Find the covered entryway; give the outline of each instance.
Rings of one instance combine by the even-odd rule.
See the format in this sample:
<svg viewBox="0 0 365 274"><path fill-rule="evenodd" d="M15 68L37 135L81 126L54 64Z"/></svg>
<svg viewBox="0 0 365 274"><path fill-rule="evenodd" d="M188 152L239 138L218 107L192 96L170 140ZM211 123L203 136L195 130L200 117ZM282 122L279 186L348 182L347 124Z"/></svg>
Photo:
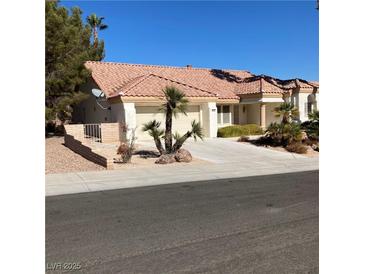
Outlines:
<svg viewBox="0 0 365 274"><path fill-rule="evenodd" d="M147 140L153 138L147 133L142 131L143 124L155 119L161 122L161 128L165 128L165 117L164 113L160 110L160 106L136 106L136 127L137 125L136 133L138 140ZM187 116L183 114L179 114L177 118L173 118L173 127L172 131L174 134L177 130L181 136L187 131L191 129L191 122L194 120L201 123L200 114L200 105L192 105L187 107Z"/></svg>

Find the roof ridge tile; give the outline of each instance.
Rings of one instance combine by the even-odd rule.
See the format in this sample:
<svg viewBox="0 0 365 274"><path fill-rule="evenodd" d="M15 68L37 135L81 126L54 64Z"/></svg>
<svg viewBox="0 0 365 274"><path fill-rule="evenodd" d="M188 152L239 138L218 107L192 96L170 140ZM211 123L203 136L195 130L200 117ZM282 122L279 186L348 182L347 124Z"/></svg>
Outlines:
<svg viewBox="0 0 365 274"><path fill-rule="evenodd" d="M161 65L147 64L127 63L122 62L102 61L86 61L86 63L102 64L111 65L117 65L136 66L146 67L165 68L179 69L186 70L186 69L193 70L213 70L213 68L193 67L189 67L189 68L182 66L177 66ZM250 73L251 75L255 75L254 74L247 70L226 69L225 69L219 69L225 71L245 72Z"/></svg>

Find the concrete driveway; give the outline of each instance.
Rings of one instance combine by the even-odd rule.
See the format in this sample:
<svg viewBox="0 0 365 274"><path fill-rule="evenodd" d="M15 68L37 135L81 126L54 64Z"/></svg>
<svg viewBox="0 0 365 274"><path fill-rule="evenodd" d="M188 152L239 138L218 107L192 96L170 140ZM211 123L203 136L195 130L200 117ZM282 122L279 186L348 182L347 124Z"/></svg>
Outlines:
<svg viewBox="0 0 365 274"><path fill-rule="evenodd" d="M236 142L237 138L210 138L203 141L199 140L198 141L188 140L183 147L191 152L193 156L213 163L240 163L244 165L255 165L265 163L270 163L278 161L297 159L306 159L307 157L297 154L271 150L264 147L258 147L248 143L240 142ZM140 141L139 144L142 148L151 149L155 149L154 141Z"/></svg>
<svg viewBox="0 0 365 274"><path fill-rule="evenodd" d="M270 149L259 147L244 143L239 143L231 139L225 139L218 138L195 142L191 139L183 146L190 151L194 157L206 160L206 162L198 164L157 165L121 170L80 172L46 175L46 196L125 188L156 185L185 182L231 178L296 172L314 170L318 169L318 158L309 158L295 154L270 150ZM139 149L155 149L153 141L139 142Z"/></svg>

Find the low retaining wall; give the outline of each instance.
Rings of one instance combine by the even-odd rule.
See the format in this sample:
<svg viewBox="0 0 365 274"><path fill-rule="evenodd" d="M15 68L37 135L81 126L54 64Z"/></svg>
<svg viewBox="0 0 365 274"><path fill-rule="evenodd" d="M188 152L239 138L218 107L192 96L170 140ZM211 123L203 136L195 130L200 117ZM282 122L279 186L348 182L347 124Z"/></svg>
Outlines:
<svg viewBox="0 0 365 274"><path fill-rule="evenodd" d="M84 142L83 143L84 137L83 133L84 129L82 124L76 124L74 125L65 125L65 133L64 137L65 145L74 152L95 163L105 167L108 169L113 169L113 159L109 159L104 156L97 153L90 147ZM115 132L118 125L107 125L105 129ZM115 141L115 134L110 134L105 140L111 141Z"/></svg>

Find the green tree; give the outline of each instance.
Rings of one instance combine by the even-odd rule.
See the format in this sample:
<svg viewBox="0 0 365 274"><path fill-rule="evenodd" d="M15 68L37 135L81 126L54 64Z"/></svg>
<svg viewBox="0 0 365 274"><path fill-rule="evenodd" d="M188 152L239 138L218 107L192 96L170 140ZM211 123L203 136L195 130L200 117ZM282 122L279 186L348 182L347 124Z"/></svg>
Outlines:
<svg viewBox="0 0 365 274"><path fill-rule="evenodd" d="M282 123L285 124L291 123L292 119L298 116L299 115L299 111L298 110L294 105L290 103L285 102L274 108L274 113L276 117L281 117L282 115Z"/></svg>
<svg viewBox="0 0 365 274"><path fill-rule="evenodd" d="M165 147L167 152L172 152L172 117L177 117L180 112L187 116L186 111L188 101L185 97L184 93L174 87L166 87L163 91L166 101L162 106L161 110L163 110L166 116L165 127Z"/></svg>
<svg viewBox="0 0 365 274"><path fill-rule="evenodd" d="M92 14L87 17L87 21L89 25L92 29L93 33L93 39L95 48L96 47L98 43L98 31L106 29L108 27L107 25L102 23L102 21L106 18L102 17L98 17L96 14Z"/></svg>
<svg viewBox="0 0 365 274"><path fill-rule="evenodd" d="M57 2L46 1L46 17L45 23L46 27L45 70L45 92L46 122L60 122L61 124L70 119L72 112L72 106L85 99L88 96L80 90L80 86L84 83L91 74L84 66L85 61L91 60L98 61L103 59L104 55L104 44L102 40L96 47L92 46L90 41L92 32L90 26L84 24L81 17L82 12L79 8L75 7L71 9L71 13L64 7L60 7Z"/></svg>
<svg viewBox="0 0 365 274"><path fill-rule="evenodd" d="M144 124L143 130L148 132L154 139L157 148L160 154L168 154L173 153L180 149L183 144L188 138L192 137L196 140L198 138L203 139L203 131L199 122L193 121L191 130L187 131L182 137L176 132L174 136L172 134L172 118L175 117L175 118L181 113L187 115L186 112L188 101L185 96L183 92L176 88L167 86L163 91L166 101L161 108L165 114L165 130L160 129L161 123L154 120L148 123ZM161 142L161 138L165 138L165 147L164 149ZM173 136L175 138L175 143L173 144Z"/></svg>

